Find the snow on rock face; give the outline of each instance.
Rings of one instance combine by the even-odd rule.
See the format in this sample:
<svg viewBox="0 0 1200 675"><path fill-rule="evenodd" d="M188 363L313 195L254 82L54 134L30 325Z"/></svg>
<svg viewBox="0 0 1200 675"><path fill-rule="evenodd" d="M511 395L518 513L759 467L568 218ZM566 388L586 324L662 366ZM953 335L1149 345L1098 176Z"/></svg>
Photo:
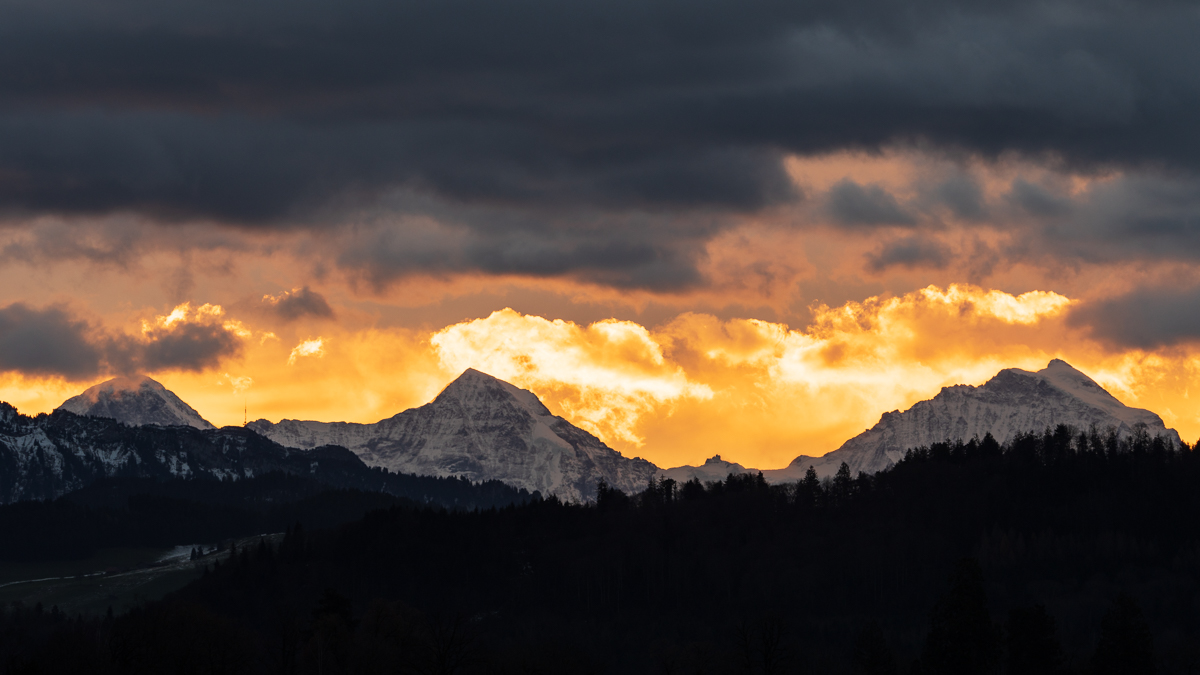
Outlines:
<svg viewBox="0 0 1200 675"><path fill-rule="evenodd" d="M1161 418L1151 411L1126 406L1086 375L1057 358L1044 369L1035 373L1013 368L1003 370L982 386L957 385L945 388L931 400L919 402L906 411L885 413L874 427L849 440L837 450L822 457L798 456L787 468L764 472L768 480L777 481L799 480L810 465L823 477L833 475L844 460L854 476L860 471L872 473L888 468L898 461L908 449L950 440L982 438L989 433L1000 443L1009 442L1017 433L1038 432L1064 423L1085 432L1094 425L1101 431L1113 426L1121 436L1128 436L1137 424L1144 424L1150 436L1162 435L1179 444L1180 438L1176 431L1166 428Z"/></svg>
<svg viewBox="0 0 1200 675"><path fill-rule="evenodd" d="M659 469L641 458L626 458L589 433L550 413L534 394L470 368L427 404L373 424L284 420L274 425L266 420L253 421L248 427L284 446L306 449L330 443L351 449L369 466L381 466L395 472L439 476L462 476L474 481L496 479L520 488L577 501L594 499L596 484L602 477L609 485L627 492L639 492Z"/></svg>
<svg viewBox="0 0 1200 675"><path fill-rule="evenodd" d="M190 426L200 429L215 429L213 425L201 417L199 413L158 382L146 376L115 378L92 387L61 404L57 409L64 410L80 415L111 418L128 425Z"/></svg>
<svg viewBox="0 0 1200 675"><path fill-rule="evenodd" d="M126 425L105 417L80 416L65 410L35 417L19 416L9 405L0 403L0 504L37 499L54 499L105 477L242 479L273 472L309 475L333 487L378 489L378 473L366 467L355 455L342 448L324 448L306 451L288 449L245 429L230 426L219 430L201 430L186 426Z"/></svg>

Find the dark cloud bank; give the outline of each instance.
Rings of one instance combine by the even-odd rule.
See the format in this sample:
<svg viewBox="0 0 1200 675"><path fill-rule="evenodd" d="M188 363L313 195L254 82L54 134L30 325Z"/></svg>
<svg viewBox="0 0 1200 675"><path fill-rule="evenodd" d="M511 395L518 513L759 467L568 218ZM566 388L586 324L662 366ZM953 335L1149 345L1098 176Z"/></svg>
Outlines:
<svg viewBox="0 0 1200 675"><path fill-rule="evenodd" d="M74 316L64 307L31 308L21 302L0 308L0 371L13 371L36 376L59 376L72 380L85 379L104 374L127 374L146 371L177 370L200 371L217 366L222 359L239 355L242 346L239 337L218 323L177 323L169 327L157 327L140 337L110 333Z"/></svg>
<svg viewBox="0 0 1200 675"><path fill-rule="evenodd" d="M1156 182L1195 195L1200 177L1200 14L1193 3L784 1L485 0L328 2L253 0L237 3L51 0L0 5L0 215L135 213L159 222L208 221L246 228L327 228L386 214L332 256L375 286L413 271L572 276L619 287L673 290L703 283L697 264L706 241L734 215L802 200L780 164L784 155L913 144L927 152L989 157L1015 153L1078 171L1121 170L1147 179L1102 204L1076 205L1048 187L1017 180L1005 205L984 204L977 184L954 176L931 188L930 199L962 221L985 223L1001 206L1038 224L1043 251L1087 259L1139 256L1200 259L1200 204L1185 195L1164 203L1147 198ZM844 182L815 202L834 224L854 230L920 228L928 222L919 204L901 203L878 186ZM950 251L921 234L908 234L867 261L868 269L949 265ZM414 214L438 220L443 229L415 234L403 218Z"/></svg>
<svg viewBox="0 0 1200 675"><path fill-rule="evenodd" d="M13 210L88 212L133 209L170 217L262 222L295 217L334 197L402 185L421 186L456 200L519 204L649 208L716 207L750 209L791 197L777 153L866 148L908 138L985 153L1051 151L1078 165L1153 162L1196 168L1200 137L1191 116L1200 100L1200 18L1192 5L1167 3L731 2L550 1L344 2L159 3L135 1L94 3L53 1L0 5L0 203Z"/></svg>
<svg viewBox="0 0 1200 675"><path fill-rule="evenodd" d="M1200 287L1184 288L1159 287L1139 289L1127 295L1084 305L1071 313L1069 320L1076 325L1089 327L1094 336L1117 347L1132 347L1150 350L1182 344L1200 342Z"/></svg>

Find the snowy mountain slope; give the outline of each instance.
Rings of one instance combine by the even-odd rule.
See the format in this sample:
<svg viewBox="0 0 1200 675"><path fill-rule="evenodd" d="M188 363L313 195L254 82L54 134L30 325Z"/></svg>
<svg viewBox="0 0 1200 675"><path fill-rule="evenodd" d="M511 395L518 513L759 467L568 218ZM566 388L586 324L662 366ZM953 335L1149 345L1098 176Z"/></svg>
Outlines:
<svg viewBox="0 0 1200 675"><path fill-rule="evenodd" d="M373 424L287 420L274 424L266 420L253 421L248 427L283 445L302 449L325 444L343 445L358 454L369 466L380 466L396 472L441 476L461 476L474 480L496 479L517 487L578 501L594 498L596 484L600 478L626 492L639 492L659 469L641 458L626 458L589 433L550 413L534 394L470 368L427 404Z"/></svg>
<svg viewBox="0 0 1200 675"><path fill-rule="evenodd" d="M1063 423L1085 431L1094 425L1101 431L1113 426L1121 436L1128 436L1138 424L1144 424L1150 436L1162 435L1177 443L1181 440L1176 431L1166 428L1161 418L1151 411L1126 406L1086 375L1056 358L1044 369L1035 373L1014 368L1003 370L982 386L958 385L944 388L933 399L919 402L906 411L885 413L874 427L849 440L837 450L822 457L799 456L785 469L764 471L764 475L773 482L799 480L810 465L823 477L832 475L844 460L855 476L860 471L872 473L888 468L902 457L907 449L949 440L981 438L990 433L1002 444L1021 432L1039 432Z"/></svg>
<svg viewBox="0 0 1200 675"><path fill-rule="evenodd" d="M118 377L94 386L62 403L58 408L79 415L110 418L128 425L142 425L153 424L163 426L185 425L201 429L215 429L213 425L202 418L196 411L157 381L144 376Z"/></svg>
<svg viewBox="0 0 1200 675"><path fill-rule="evenodd" d="M286 449L242 428L203 431L186 427L126 426L111 419L79 416L64 410L32 418L20 415L10 405L0 403L0 504L32 499L53 499L102 477L118 476L235 479L276 471L322 476L343 471L346 462L362 465L355 456L341 448L306 452Z"/></svg>
<svg viewBox="0 0 1200 675"><path fill-rule="evenodd" d="M7 403L0 403L0 504L37 499L54 499L103 477L196 478L235 480L273 472L308 476L333 488L349 488L396 493L392 485L396 478L366 466L356 455L340 447L321 447L304 451L285 448L251 431L238 427L204 430L181 426L127 426L109 418L80 416L64 410L35 417L23 416Z"/></svg>

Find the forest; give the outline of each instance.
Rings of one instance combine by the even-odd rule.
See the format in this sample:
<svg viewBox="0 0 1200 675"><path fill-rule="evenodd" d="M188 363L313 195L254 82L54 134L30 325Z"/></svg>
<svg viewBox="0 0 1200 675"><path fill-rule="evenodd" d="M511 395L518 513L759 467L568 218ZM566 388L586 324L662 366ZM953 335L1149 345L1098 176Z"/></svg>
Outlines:
<svg viewBox="0 0 1200 675"><path fill-rule="evenodd" d="M406 500L371 511L356 521L324 529L298 518L277 547L262 542L206 569L204 577L164 599L116 616L67 616L52 607L9 606L0 617L0 668L6 673L822 673L968 675L979 673L1200 673L1200 491L1200 454L1166 439L1060 426L1001 445L990 437L913 449L896 466L873 476L851 476L846 466L833 478L770 486L761 476L734 475L715 483L655 481L630 496L600 484L596 504L565 504L552 497L499 507L456 511Z"/></svg>
<svg viewBox="0 0 1200 675"><path fill-rule="evenodd" d="M538 497L495 480L475 483L461 478L443 478L390 473L382 469L370 469L382 491L336 488L316 479L277 471L237 481L200 477L193 479L167 479L127 477L103 478L53 501L26 501L0 506L0 561L23 561L78 560L107 547L164 547L200 543L216 544L224 540L263 533L280 532L297 521L319 529L356 520L373 510L401 505L430 505L449 510L476 510L527 502Z"/></svg>

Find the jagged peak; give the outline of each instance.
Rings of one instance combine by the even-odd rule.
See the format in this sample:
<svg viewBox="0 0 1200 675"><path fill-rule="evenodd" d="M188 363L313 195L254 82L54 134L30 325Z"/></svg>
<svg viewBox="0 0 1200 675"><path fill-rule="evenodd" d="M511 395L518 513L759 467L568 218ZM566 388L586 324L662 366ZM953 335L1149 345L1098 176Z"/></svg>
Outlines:
<svg viewBox="0 0 1200 675"><path fill-rule="evenodd" d="M706 465L711 464L720 464L724 462L719 454L716 454L712 457L707 459L704 464Z"/></svg>
<svg viewBox="0 0 1200 675"><path fill-rule="evenodd" d="M1047 366L1042 372L1052 370L1060 370L1064 369L1078 373L1082 375L1082 373L1076 369L1063 359L1055 358L1049 362Z"/></svg>
<svg viewBox="0 0 1200 675"><path fill-rule="evenodd" d="M447 394L454 395L483 388L511 388L516 389L516 387L493 376L473 368L468 368L447 385L439 395L438 398Z"/></svg>
<svg viewBox="0 0 1200 675"><path fill-rule="evenodd" d="M496 377L473 368L468 368L445 387L439 395L434 399L434 403L448 399L466 400L474 396L480 391L502 392L512 398L515 403L526 409L535 416L543 416L552 414L535 394Z"/></svg>
<svg viewBox="0 0 1200 675"><path fill-rule="evenodd" d="M137 393L143 391L150 391L160 393L168 391L162 384L144 374L118 376L92 386L65 402L59 407L70 410L68 403L77 406L83 402L94 403L102 397L121 396L126 393Z"/></svg>
<svg viewBox="0 0 1200 675"><path fill-rule="evenodd" d="M1096 406L1108 409L1127 407L1089 376L1062 359L1056 358L1050 361L1045 368L1035 372L1014 368L1002 370L994 379L999 378L1003 375L1024 377L1047 383L1063 392Z"/></svg>
<svg viewBox="0 0 1200 675"><path fill-rule="evenodd" d="M999 371L1002 373L1013 373L1028 376L1038 376L1067 375L1094 383L1091 378L1081 371L1074 367L1064 360L1059 358L1055 358L1050 360L1045 368L1037 371L1029 371L1018 368L1009 368Z"/></svg>
<svg viewBox="0 0 1200 675"><path fill-rule="evenodd" d="M120 418L123 422L135 424L152 423L185 424L204 429L216 428L204 419L194 409L159 382L142 373L116 377L93 386L78 395L63 402L57 409L81 415L98 415L104 417ZM145 418L142 411L128 408L129 405L139 406L135 401L143 401L145 396L160 402L155 405L160 410L168 411L164 422L159 422L160 417Z"/></svg>
<svg viewBox="0 0 1200 675"><path fill-rule="evenodd" d="M148 376L143 374L118 376L85 390L84 394L91 392L113 393L127 391L139 391L147 389L155 391L166 391L165 386Z"/></svg>

